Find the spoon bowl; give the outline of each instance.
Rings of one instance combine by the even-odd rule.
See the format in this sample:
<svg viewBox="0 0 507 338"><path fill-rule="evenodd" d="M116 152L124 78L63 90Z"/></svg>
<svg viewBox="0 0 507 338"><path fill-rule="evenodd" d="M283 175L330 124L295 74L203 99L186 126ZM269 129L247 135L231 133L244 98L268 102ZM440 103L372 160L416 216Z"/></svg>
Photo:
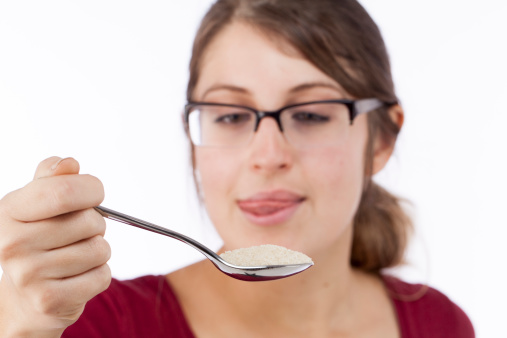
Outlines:
<svg viewBox="0 0 507 338"><path fill-rule="evenodd" d="M208 259L221 271L225 274L238 280L251 281L264 281L280 279L302 272L313 265L313 263L309 263L282 265L248 266L239 266L229 263L223 259L213 251L202 244L189 237L171 230L133 217L102 206L94 207L103 217L169 237L176 239L192 247L202 253Z"/></svg>

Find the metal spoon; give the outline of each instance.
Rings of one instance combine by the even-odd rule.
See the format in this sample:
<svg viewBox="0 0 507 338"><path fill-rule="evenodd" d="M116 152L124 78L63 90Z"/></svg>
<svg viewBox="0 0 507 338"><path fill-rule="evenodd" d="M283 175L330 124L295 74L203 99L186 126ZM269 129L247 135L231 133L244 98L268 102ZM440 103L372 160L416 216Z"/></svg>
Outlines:
<svg viewBox="0 0 507 338"><path fill-rule="evenodd" d="M191 238L179 233L133 217L101 206L94 208L104 217L139 228L150 231L179 240L189 245L203 254L207 258L220 270L227 275L240 280L249 281L264 281L284 278L302 272L314 264L310 263L284 265L274 265L247 267L233 265L224 260L214 252L205 246Z"/></svg>

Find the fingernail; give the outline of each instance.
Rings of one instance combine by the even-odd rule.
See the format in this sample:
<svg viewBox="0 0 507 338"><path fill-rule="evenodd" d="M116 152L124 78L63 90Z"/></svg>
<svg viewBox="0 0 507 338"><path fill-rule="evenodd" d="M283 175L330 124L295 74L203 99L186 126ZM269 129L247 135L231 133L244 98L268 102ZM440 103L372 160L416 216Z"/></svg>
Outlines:
<svg viewBox="0 0 507 338"><path fill-rule="evenodd" d="M56 170L57 168L60 164L60 163L66 159L68 158L63 158L61 159L54 164L53 165L51 168L52 171Z"/></svg>

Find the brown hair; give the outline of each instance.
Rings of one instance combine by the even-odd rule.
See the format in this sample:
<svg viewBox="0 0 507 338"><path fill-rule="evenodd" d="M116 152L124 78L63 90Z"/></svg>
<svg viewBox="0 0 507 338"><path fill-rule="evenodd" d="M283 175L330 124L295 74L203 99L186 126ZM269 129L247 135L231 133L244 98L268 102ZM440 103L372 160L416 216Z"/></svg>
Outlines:
<svg viewBox="0 0 507 338"><path fill-rule="evenodd" d="M190 75L187 90L187 98L190 102L199 76L201 58L213 38L226 26L235 20L248 23L266 33L287 42L295 48L310 62L341 85L348 93L357 98L365 98L374 97L391 104L397 102L391 74L389 58L379 29L361 5L356 0L218 0L210 9L203 19L195 38L190 65ZM400 128L392 121L388 114L388 110L385 106L368 115L369 140L365 154L366 171L363 193L354 221L354 233L351 256L351 265L366 271L378 272L383 268L394 266L402 261L411 227L411 221L400 205L400 200L375 183L371 180L373 152L373 142L378 135L385 144L394 144ZM195 159L192 147L192 164L195 168Z"/></svg>

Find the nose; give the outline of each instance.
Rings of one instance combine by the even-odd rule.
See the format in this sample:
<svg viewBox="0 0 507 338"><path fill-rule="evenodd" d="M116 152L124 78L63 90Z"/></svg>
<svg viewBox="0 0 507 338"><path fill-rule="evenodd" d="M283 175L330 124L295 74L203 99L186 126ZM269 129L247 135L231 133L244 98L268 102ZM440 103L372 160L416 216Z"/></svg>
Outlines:
<svg viewBox="0 0 507 338"><path fill-rule="evenodd" d="M281 125L280 115L279 111L271 112L260 112L259 110L258 115L259 113L259 119L258 117L257 123L254 130L256 132L260 126L260 122L265 119L271 119L275 121L280 131L283 132L282 123Z"/></svg>
<svg viewBox="0 0 507 338"><path fill-rule="evenodd" d="M292 149L285 138L284 134L280 130L277 121L273 118L263 118L260 123L249 147L249 154L250 166L252 170L268 175L272 174L281 170L287 170L292 166L293 158Z"/></svg>

